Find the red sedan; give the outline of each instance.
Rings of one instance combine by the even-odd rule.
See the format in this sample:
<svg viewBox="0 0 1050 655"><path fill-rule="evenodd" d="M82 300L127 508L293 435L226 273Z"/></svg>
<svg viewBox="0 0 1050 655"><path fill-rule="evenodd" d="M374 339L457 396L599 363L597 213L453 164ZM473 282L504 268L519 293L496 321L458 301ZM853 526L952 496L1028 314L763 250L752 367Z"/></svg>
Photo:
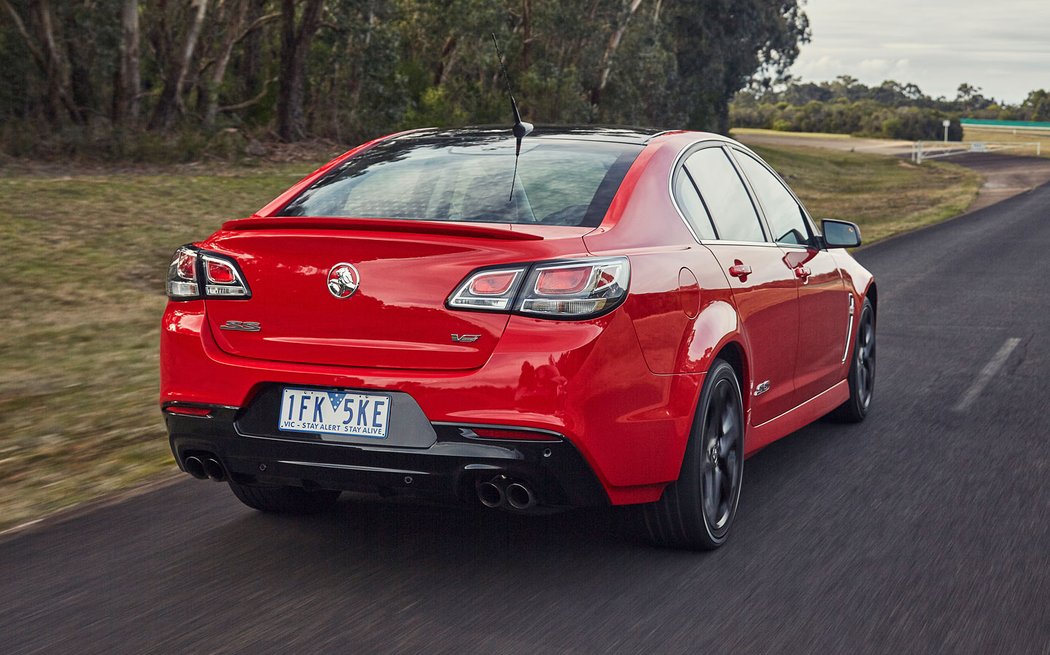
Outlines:
<svg viewBox="0 0 1050 655"><path fill-rule="evenodd" d="M612 128L539 128L518 140L508 129L417 130L370 142L325 165L249 218L230 221L204 241L178 249L170 265L161 343L161 402L174 454L181 468L197 478L227 481L239 500L262 511L305 512L329 507L343 490L451 498L510 511L590 505L631 505L643 532L656 544L711 549L725 542L738 506L745 457L832 411L848 421L861 421L869 410L874 382L877 292L873 277L844 250L861 243L857 225L825 219L819 230L790 189L758 156L737 142L713 134Z"/></svg>

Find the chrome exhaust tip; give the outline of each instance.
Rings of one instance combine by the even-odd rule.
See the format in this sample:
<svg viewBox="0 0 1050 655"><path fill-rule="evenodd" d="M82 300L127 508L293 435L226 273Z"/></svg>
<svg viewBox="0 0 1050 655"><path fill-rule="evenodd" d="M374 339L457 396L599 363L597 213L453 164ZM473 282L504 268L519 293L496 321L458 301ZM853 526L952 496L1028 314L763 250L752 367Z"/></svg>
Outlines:
<svg viewBox="0 0 1050 655"><path fill-rule="evenodd" d="M506 487L506 498L508 503L513 509L520 510L530 509L536 505L536 498L532 491L525 485L516 481Z"/></svg>
<svg viewBox="0 0 1050 655"><path fill-rule="evenodd" d="M503 505L505 501L505 495L503 489L498 485L493 482L489 481L478 484L477 491L479 501L485 506L491 508L497 508Z"/></svg>
<svg viewBox="0 0 1050 655"><path fill-rule="evenodd" d="M226 479L226 473L222 464L216 458L207 458L203 460L203 469L207 477L214 481L221 482Z"/></svg>
<svg viewBox="0 0 1050 655"><path fill-rule="evenodd" d="M208 477L204 464L201 459L195 456L191 456L184 459L183 464L184 470L196 479L207 479Z"/></svg>

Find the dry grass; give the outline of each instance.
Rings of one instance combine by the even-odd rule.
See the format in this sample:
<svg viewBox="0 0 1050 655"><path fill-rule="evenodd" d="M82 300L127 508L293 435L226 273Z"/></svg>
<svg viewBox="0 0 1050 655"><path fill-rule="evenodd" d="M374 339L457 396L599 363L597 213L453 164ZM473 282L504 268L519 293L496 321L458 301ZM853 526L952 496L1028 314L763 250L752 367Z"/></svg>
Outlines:
<svg viewBox="0 0 1050 655"><path fill-rule="evenodd" d="M148 174L96 171L86 175L60 176L55 170L11 172L0 176L0 237L5 245L0 284L0 529L175 471L157 403L158 327L164 303L163 280L170 253L180 244L204 237L226 219L246 215L264 204L311 168L307 165L291 164L277 167L150 170ZM959 213L972 201L978 184L975 174L951 166L937 165L915 168L889 158L804 149L757 149L790 180L816 215L841 217L860 221L869 240Z"/></svg>
<svg viewBox="0 0 1050 655"><path fill-rule="evenodd" d="M157 402L158 325L164 304L163 280L168 259L178 245L206 236L225 219L250 214L310 169L302 164L259 169L215 170L202 174L181 173L56 176L35 174L0 177L0 238L5 245L0 277L0 479L0 529L174 470Z"/></svg>
<svg viewBox="0 0 1050 655"><path fill-rule="evenodd" d="M849 134L801 132L773 130L771 129L735 127L731 131L731 136L736 139L745 139L750 135L768 135L781 137L785 136L806 138L829 139L839 139L848 140L854 138Z"/></svg>
<svg viewBox="0 0 1050 655"><path fill-rule="evenodd" d="M755 146L754 150L763 156L789 183L815 218L837 218L856 222L861 226L865 244L962 214L973 203L981 184L981 177L976 173L956 165L928 161L920 167L898 158L813 148L785 147L772 148Z"/></svg>
<svg viewBox="0 0 1050 655"><path fill-rule="evenodd" d="M977 142L996 143L1040 143L1039 154L1044 157L1050 157L1050 131L1035 131L1019 130L1015 131L1000 129L983 129L970 126L965 126L963 141L967 143ZM1001 152L1014 155L1036 156L1036 148L1033 146L1006 149Z"/></svg>

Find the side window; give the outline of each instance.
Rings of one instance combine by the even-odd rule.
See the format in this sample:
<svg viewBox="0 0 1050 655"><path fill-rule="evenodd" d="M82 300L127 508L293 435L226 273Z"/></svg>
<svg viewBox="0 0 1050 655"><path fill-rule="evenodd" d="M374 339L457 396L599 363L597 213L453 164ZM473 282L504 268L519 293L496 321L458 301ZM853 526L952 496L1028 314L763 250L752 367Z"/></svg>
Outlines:
<svg viewBox="0 0 1050 655"><path fill-rule="evenodd" d="M736 158L749 181L761 205L774 238L778 243L803 245L810 243L810 232L801 207L792 195L778 179L763 165L753 157L743 152L736 152Z"/></svg>
<svg viewBox="0 0 1050 655"><path fill-rule="evenodd" d="M719 147L701 149L687 159L685 166L697 186L706 206L710 213L720 239L732 241L762 242L766 240L757 214L743 183L724 150Z"/></svg>
<svg viewBox="0 0 1050 655"><path fill-rule="evenodd" d="M677 173L674 191L675 198L686 219L698 238L702 240L710 240L716 237L710 218L693 183L684 168Z"/></svg>

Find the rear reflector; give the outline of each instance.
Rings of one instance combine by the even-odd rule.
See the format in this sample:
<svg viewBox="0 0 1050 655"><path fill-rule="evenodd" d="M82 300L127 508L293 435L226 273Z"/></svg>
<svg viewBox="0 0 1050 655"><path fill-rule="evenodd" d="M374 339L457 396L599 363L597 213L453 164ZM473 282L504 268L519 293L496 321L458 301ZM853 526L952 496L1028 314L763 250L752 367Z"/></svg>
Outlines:
<svg viewBox="0 0 1050 655"><path fill-rule="evenodd" d="M211 414L211 408L205 407L183 406L177 405L173 405L164 408L164 411L170 414L199 417L209 417Z"/></svg>
<svg viewBox="0 0 1050 655"><path fill-rule="evenodd" d="M559 441L560 439L555 435L550 433L537 431L513 429L491 428L474 427L470 429L476 437L486 439L519 440L542 441Z"/></svg>

